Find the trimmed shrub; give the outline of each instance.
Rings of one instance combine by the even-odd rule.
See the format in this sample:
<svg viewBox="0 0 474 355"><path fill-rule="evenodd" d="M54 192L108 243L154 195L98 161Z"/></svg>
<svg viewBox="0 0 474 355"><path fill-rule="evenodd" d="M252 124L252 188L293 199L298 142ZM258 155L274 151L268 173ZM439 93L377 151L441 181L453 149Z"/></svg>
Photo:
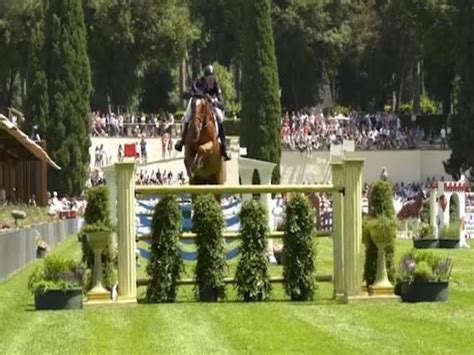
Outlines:
<svg viewBox="0 0 474 355"><path fill-rule="evenodd" d="M269 232L267 211L260 201L250 200L243 205L240 213L241 229L240 236L242 241L240 249L241 257L238 263L235 277L238 294L246 301L259 301L267 299L271 290L270 278L268 270L269 262L266 252L266 242Z"/></svg>
<svg viewBox="0 0 474 355"><path fill-rule="evenodd" d="M90 188L87 192L87 206L84 214L85 226L100 226L106 228L112 229L110 214L108 191L107 187L103 186ZM117 277L115 268L116 260L116 253L113 249L112 242L107 246L102 253L103 277L103 281L104 287L111 289L116 283ZM82 253L82 262L85 266L84 281L84 288L89 291L93 286L92 271L94 267L94 254L88 243L85 231L81 230L79 233L79 240L81 241Z"/></svg>
<svg viewBox="0 0 474 355"><path fill-rule="evenodd" d="M369 214L371 218L375 218L384 216L390 219L395 219L395 213L392 198L392 186L387 182L383 181L379 181L372 186L369 205ZM377 247L370 237L365 240L366 251L364 269L364 279L367 283L368 286L373 284L375 280L377 269ZM387 245L385 249L387 271L389 280L393 283L395 280L394 253L395 241L393 238Z"/></svg>
<svg viewBox="0 0 474 355"><path fill-rule="evenodd" d="M283 246L283 254L285 262L283 269L284 287L287 294L295 301L305 301L313 299L315 284L315 255L312 238L314 231L314 215L311 207L307 199L302 194L295 194L291 196L286 208L286 219L284 227Z"/></svg>
<svg viewBox="0 0 474 355"><path fill-rule="evenodd" d="M225 258L225 246L222 232L224 227L224 220L221 209L219 204L213 195L208 194L198 196L195 201L194 207L193 224L193 232L196 233L197 261L195 270L196 286L195 290L197 299L203 301L216 301L220 298L225 298L225 288L224 279L227 266Z"/></svg>
<svg viewBox="0 0 474 355"><path fill-rule="evenodd" d="M146 303L169 302L175 302L177 291L177 282L183 269L183 262L180 255L179 242L181 234L181 214L179 206L175 196L166 196L159 201L155 208L152 223L152 232L151 257L146 269L147 273L151 280L146 292Z"/></svg>
<svg viewBox="0 0 474 355"><path fill-rule="evenodd" d="M110 213L109 201L108 188L104 186L97 186L99 187L94 187L87 190L87 204L84 216L85 223L89 225L98 224L102 225L111 226Z"/></svg>

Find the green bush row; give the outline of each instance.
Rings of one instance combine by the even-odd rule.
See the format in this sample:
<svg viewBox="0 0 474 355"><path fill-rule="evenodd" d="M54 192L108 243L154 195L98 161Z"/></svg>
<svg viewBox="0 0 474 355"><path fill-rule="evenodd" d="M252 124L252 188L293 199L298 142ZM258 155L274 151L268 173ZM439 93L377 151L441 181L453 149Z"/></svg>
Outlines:
<svg viewBox="0 0 474 355"><path fill-rule="evenodd" d="M193 232L196 233L197 259L195 270L195 297L201 301L216 301L225 297L225 276L228 269L225 258L225 242L223 236L224 220L220 205L213 195L201 195L196 198L194 206L193 225ZM283 253L285 261L283 272L284 276L284 287L288 295L294 300L306 301L313 298L315 286L315 254L312 241L314 230L313 212L309 203L302 195L293 195L287 205ZM151 302L166 302L175 301L177 285L183 271L179 251L180 224L181 220L177 202L173 196L161 200L156 207L152 227L153 242L151 251L152 255L147 270L151 282L148 287L146 301ZM269 230L267 212L262 203L252 200L243 205L240 213L241 225L241 253L235 276L237 293L244 301L259 301L267 299L271 291L268 257L265 253Z"/></svg>

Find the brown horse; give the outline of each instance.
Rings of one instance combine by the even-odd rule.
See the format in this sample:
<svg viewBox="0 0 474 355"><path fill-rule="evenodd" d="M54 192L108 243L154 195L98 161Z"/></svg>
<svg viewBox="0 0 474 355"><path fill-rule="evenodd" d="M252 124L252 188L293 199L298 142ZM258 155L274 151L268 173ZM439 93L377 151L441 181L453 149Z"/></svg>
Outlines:
<svg viewBox="0 0 474 355"><path fill-rule="evenodd" d="M422 190L419 190L415 199L404 204L397 216L399 220L405 220L411 218L420 218L420 214L423 206L423 202L426 196Z"/></svg>
<svg viewBox="0 0 474 355"><path fill-rule="evenodd" d="M184 161L190 183L190 185L219 185L224 184L225 178L225 173L223 159L221 153L221 148L217 138L217 129L212 107L210 101L206 98L200 98L194 97L192 103L192 116L185 139L185 156Z"/></svg>

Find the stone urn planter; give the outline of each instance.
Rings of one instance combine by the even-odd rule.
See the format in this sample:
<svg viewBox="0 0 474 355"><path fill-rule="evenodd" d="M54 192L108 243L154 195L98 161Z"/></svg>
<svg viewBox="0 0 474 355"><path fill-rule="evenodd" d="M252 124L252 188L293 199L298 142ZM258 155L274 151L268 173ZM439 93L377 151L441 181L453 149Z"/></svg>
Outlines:
<svg viewBox="0 0 474 355"><path fill-rule="evenodd" d="M87 232L87 236L88 242L90 246L94 253L94 285L92 289L87 293L88 301L104 301L110 299L110 294L108 290L103 287L103 278L102 253L105 248L112 239L112 231L95 231L93 232Z"/></svg>
<svg viewBox="0 0 474 355"><path fill-rule="evenodd" d="M386 266L385 249L389 242L396 237L396 225L394 220L384 216L381 216L368 222L368 228L370 232L370 236L377 247L377 270L374 284L368 287L369 294L372 296L381 296L389 298L396 298L394 291L394 287L388 278Z"/></svg>

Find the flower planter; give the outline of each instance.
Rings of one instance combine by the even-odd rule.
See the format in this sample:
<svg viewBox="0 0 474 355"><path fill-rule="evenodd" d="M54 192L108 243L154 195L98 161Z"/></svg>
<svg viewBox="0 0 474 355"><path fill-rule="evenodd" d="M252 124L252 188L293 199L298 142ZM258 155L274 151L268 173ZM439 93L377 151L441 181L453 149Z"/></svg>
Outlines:
<svg viewBox="0 0 474 355"><path fill-rule="evenodd" d="M439 244L437 239L413 239L413 242L414 248L421 249L438 248L438 246Z"/></svg>
<svg viewBox="0 0 474 355"><path fill-rule="evenodd" d="M199 288L199 300L202 302L217 302L218 300L218 291L215 289L211 287L202 287L204 288Z"/></svg>
<svg viewBox="0 0 474 355"><path fill-rule="evenodd" d="M35 310L63 310L82 309L83 305L82 288L74 288L76 289L60 290L49 290L42 294L35 295Z"/></svg>
<svg viewBox="0 0 474 355"><path fill-rule="evenodd" d="M439 248L448 249L458 248L460 243L461 242L457 239L439 239Z"/></svg>
<svg viewBox="0 0 474 355"><path fill-rule="evenodd" d="M402 282L400 289L400 295L403 301L411 303L418 302L443 302L448 300L448 292L449 282L417 282L410 284L406 282Z"/></svg>

